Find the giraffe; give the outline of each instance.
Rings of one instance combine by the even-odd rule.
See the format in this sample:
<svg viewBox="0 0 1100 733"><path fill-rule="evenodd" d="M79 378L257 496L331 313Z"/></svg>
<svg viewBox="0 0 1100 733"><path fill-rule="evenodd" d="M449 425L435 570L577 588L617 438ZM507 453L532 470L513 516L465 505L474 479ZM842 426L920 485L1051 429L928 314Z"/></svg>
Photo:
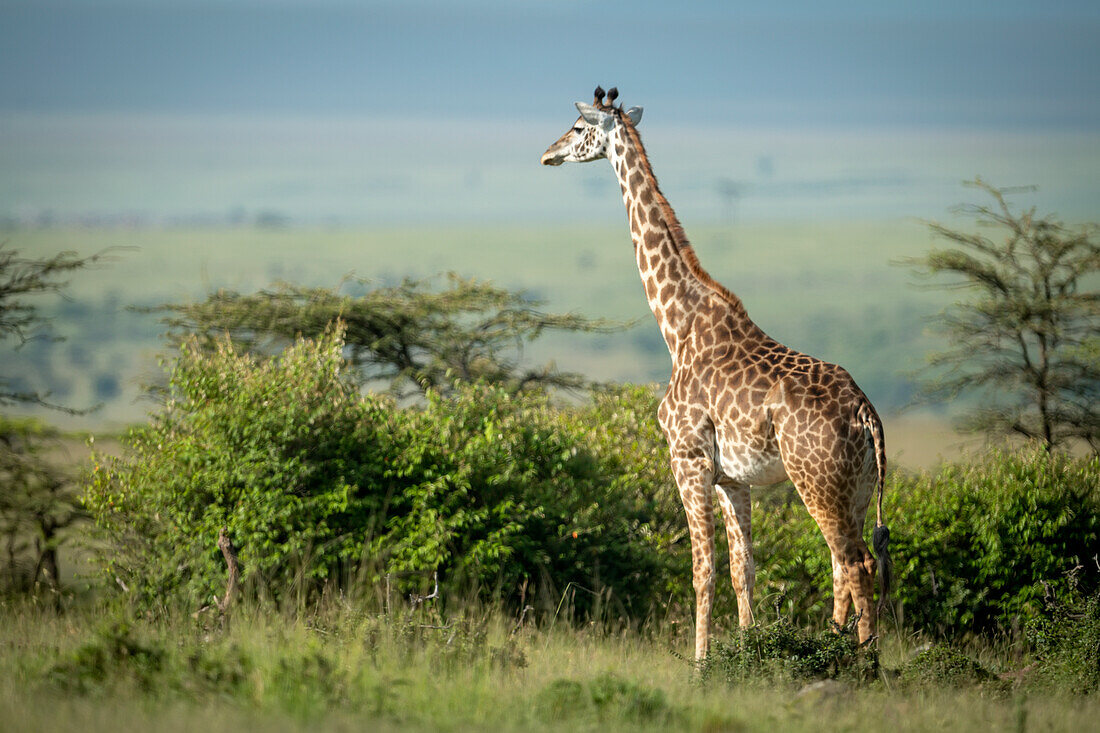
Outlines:
<svg viewBox="0 0 1100 733"><path fill-rule="evenodd" d="M619 92L597 87L593 104L575 103L581 116L540 158L544 166L608 158L620 183L638 267L646 297L673 361L671 378L657 415L669 447L671 467L688 520L695 596L695 659L707 656L716 575L714 497L720 507L728 537L731 575L741 627L754 624L752 605L755 566L752 553L750 488L790 480L823 534L831 555L834 600L832 620L843 628L854 604L860 643L874 639L877 615L873 600L876 570L884 597L889 585L888 530L883 522L882 499L886 467L883 428L876 410L845 369L790 349L769 337L751 320L741 300L704 271L673 210L659 188L637 130L643 108L613 106ZM876 487L878 492L877 520L872 537L878 565L863 538L864 519Z"/></svg>

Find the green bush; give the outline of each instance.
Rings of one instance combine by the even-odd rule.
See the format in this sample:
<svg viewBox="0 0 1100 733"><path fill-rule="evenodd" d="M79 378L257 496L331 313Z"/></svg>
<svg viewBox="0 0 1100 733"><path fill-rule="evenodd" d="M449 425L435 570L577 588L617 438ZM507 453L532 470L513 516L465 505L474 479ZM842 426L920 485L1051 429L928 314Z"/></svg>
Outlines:
<svg viewBox="0 0 1100 733"><path fill-rule="evenodd" d="M562 416L568 426L583 433L585 444L598 458L608 479L607 493L619 497L629 515L635 518L631 531L643 545L656 551L654 578L639 587L655 594L651 601L667 616L667 604L687 609L688 616L695 597L691 581L691 550L686 517L671 470L667 443L657 421L658 407L662 394L655 385L626 385L606 385L594 391L589 402ZM635 608L646 605L634 602Z"/></svg>
<svg viewBox="0 0 1100 733"><path fill-rule="evenodd" d="M1100 545L1100 459L1074 459L1036 447L1011 451L995 451L966 463L945 464L937 473L896 477L886 496L897 582L896 596L905 626L954 637L970 634L1016 634L1043 610L1043 581L1057 581L1067 570L1093 556Z"/></svg>
<svg viewBox="0 0 1100 733"><path fill-rule="evenodd" d="M45 586L55 592L61 590L61 570L59 558L62 546L68 542L86 518L79 506L79 491L75 478L67 467L59 466L51 454L58 444L58 432L35 418L16 419L0 416L0 543L4 548L5 562L0 565L0 594L13 591L28 592Z"/></svg>
<svg viewBox="0 0 1100 733"><path fill-rule="evenodd" d="M171 373L169 401L148 427L132 432L124 458L95 458L84 500L110 544L103 556L108 572L134 593L141 607L159 608L179 593L204 602L224 587L225 567L214 541L223 525L240 549L240 558L253 589L274 597L340 577L342 571L359 564L367 540L384 528L378 523L389 513L394 482L387 461L402 439L401 417L385 399L361 396L343 377L339 335L331 333L318 342L300 341L276 359L262 360L239 354L225 342L211 355L185 344Z"/></svg>
<svg viewBox="0 0 1100 733"><path fill-rule="evenodd" d="M859 681L872 679L878 668L877 651L873 648L860 646L853 635L854 622L844 629L827 630L812 634L795 627L789 620L781 618L773 622L738 630L725 640L716 640L701 669L703 679L720 679L731 684L754 682L799 681L813 679L840 679Z"/></svg>
<svg viewBox="0 0 1100 733"><path fill-rule="evenodd" d="M642 725L670 725L682 718L682 711L668 701L663 691L611 674L604 674L585 682L571 679L554 679L537 694L534 707L543 719L577 722L590 719L603 724L620 721L627 721Z"/></svg>
<svg viewBox="0 0 1100 733"><path fill-rule="evenodd" d="M941 465L938 471L916 474L892 473L885 489L885 514L890 530L895 579L892 601L903 626L948 638L974 635L1018 634L1026 621L1042 613L1043 581L1057 581L1066 570L1094 555L1100 544L1100 459L1073 459L1035 447L1009 451L997 451L962 462ZM797 624L820 625L831 609L831 575L828 552L819 531L792 488L760 490L754 500L753 530L757 571L757 619L773 614L771 607L779 600ZM864 536L870 537L873 510Z"/></svg>
<svg viewBox="0 0 1100 733"><path fill-rule="evenodd" d="M822 628L831 616L832 574L829 552L823 536L792 485L754 491L752 526L757 579L755 588L756 620L776 619L779 613L800 625Z"/></svg>
<svg viewBox="0 0 1100 733"><path fill-rule="evenodd" d="M449 399L433 395L419 408L398 408L390 399L362 394L344 375L340 333L331 331L318 341L301 340L274 359L240 354L226 341L210 352L185 343L171 371L168 402L148 427L132 433L123 458L96 458L84 499L109 545L103 556L107 572L132 594L140 607L157 612L181 598L188 605L204 602L224 587L225 565L214 544L223 525L239 548L246 589L279 602L301 598L328 584L391 584L398 592L423 591L437 572L446 596L475 594L516 604L539 599L550 610L569 600L570 610L590 615L609 603L616 613L642 615L671 581L662 535L649 530L653 492L621 481L613 440L595 441L592 415L554 409L542 393L512 394L500 387L460 385ZM608 394L601 410L616 400Z"/></svg>
<svg viewBox="0 0 1100 733"><path fill-rule="evenodd" d="M107 541L103 558L112 586L126 587L142 609L157 610L182 599L189 606L206 602L224 587L225 564L214 543L223 525L240 549L246 591L281 602L300 599L327 585L424 593L438 574L444 599L473 596L515 607L531 602L544 611L642 618L650 611L687 616L694 601L690 578L690 542L656 418L658 395L654 388L626 386L600 390L585 404L559 409L541 392L519 394L488 385L458 385L447 398L432 393L420 407L400 408L387 398L362 393L345 375L340 333L331 331L318 341L302 340L273 359L241 354L226 342L210 352L185 344L171 370L169 400L148 426L131 434L123 458L96 458L84 499ZM1072 459L1034 449L995 453L931 473L891 476L885 495L896 573L895 605L904 626L940 635L1015 633L1042 611L1042 581L1054 579L1100 547L1100 461ZM764 621L776 607L797 625L821 626L830 613L831 576L826 543L792 488L756 491L753 528L757 565L756 618ZM732 616L735 597L723 581L715 613Z"/></svg>
<svg viewBox="0 0 1100 733"><path fill-rule="evenodd" d="M1086 694L1093 693L1100 689L1100 590L1086 594L1081 591L1082 580L1078 573L1083 568L1075 568L1068 578L1068 582L1048 599L1043 614L1031 620L1026 627L1027 637L1037 660L1036 681L1041 684L1066 687L1075 692Z"/></svg>
<svg viewBox="0 0 1100 733"><path fill-rule="evenodd" d="M944 644L937 644L919 652L904 664L899 671L899 678L902 683L914 687L926 687L931 685L956 687L960 686L987 683L995 680L994 675L979 663L959 650Z"/></svg>
<svg viewBox="0 0 1100 733"><path fill-rule="evenodd" d="M93 637L65 657L59 660L47 670L46 676L53 684L63 689L84 694L117 684L124 680L146 691L152 690L157 684L165 667L166 649L156 642L149 642L138 637L127 623L117 622L111 625L100 628Z"/></svg>
<svg viewBox="0 0 1100 733"><path fill-rule="evenodd" d="M512 394L496 386L474 385L460 389L449 399L431 396L425 410L408 413L413 437L406 441L406 452L397 458L407 510L390 522L385 547L393 571L428 576L436 567L462 586L478 588L489 598L502 596L517 603L524 584L540 594L543 607L555 607L565 597L576 611L587 613L610 601L613 611L630 615L644 612L667 582L668 561L660 550L660 540L645 529L653 514L618 479L614 464L591 440L586 425L573 414L553 409L544 393Z"/></svg>

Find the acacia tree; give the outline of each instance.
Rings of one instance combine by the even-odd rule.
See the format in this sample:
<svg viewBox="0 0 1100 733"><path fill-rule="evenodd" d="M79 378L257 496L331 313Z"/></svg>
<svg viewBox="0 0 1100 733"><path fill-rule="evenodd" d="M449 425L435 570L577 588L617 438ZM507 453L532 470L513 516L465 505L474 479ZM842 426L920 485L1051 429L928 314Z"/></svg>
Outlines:
<svg viewBox="0 0 1100 733"><path fill-rule="evenodd" d="M1072 230L1050 215L1038 215L1034 207L1018 212L1007 202L1007 195L1035 189L999 189L980 179L966 183L990 195L993 204L963 205L955 210L974 219L978 230L971 233L930 221L931 231L956 246L932 249L926 256L906 261L925 276L952 276L942 287L965 291L969 297L945 309L935 327L948 338L949 347L930 356L932 376L924 386L925 396L948 400L966 392L978 398L961 423L966 430L1025 436L1053 451L1081 440L1100 453L1100 290L1100 245L1095 224Z"/></svg>
<svg viewBox="0 0 1100 733"><path fill-rule="evenodd" d="M88 256L79 256L76 252L66 251L44 258L27 258L19 251L0 243L0 341L15 339L22 345L35 338L58 339L48 333L49 319L40 312L32 298L45 294L62 292L68 284L67 276L75 271L87 268L103 261L110 256L111 249ZM29 403L43 405L71 413L74 409L47 402L48 395L34 390L19 390L12 387L10 378L0 373L0 407Z"/></svg>
<svg viewBox="0 0 1100 733"><path fill-rule="evenodd" d="M35 420L13 420L0 416L0 535L6 565L0 572L0 586L18 590L32 589L42 580L55 591L59 589L58 549L65 539L64 530L86 516L79 504L75 485L69 473L46 458L44 449L56 434ZM35 338L58 339L49 333L49 318L40 311L34 299L43 294L63 292L68 283L67 275L103 261L111 255L109 250L84 257L68 251L42 258L28 258L19 250L0 245L0 341L16 340L20 346ZM83 411L50 402L47 393L13 387L10 377L0 373L0 408L34 404L73 414Z"/></svg>
<svg viewBox="0 0 1100 733"><path fill-rule="evenodd" d="M60 588L60 569L58 550L66 538L65 530L88 516L80 504L77 485L68 471L45 458L43 454L48 442L56 436L56 432L35 420L11 420L0 418L0 540L3 544L5 567L0 572L0 587L15 590L31 590L41 581L54 591Z"/></svg>
<svg viewBox="0 0 1100 733"><path fill-rule="evenodd" d="M251 295L222 290L210 294L205 301L189 304L165 304L152 310L164 313L170 340L176 343L194 333L209 347L227 332L238 345L268 354L289 344L298 336L319 337L335 319L343 320L349 362L360 371L363 382L386 381L398 395L424 390L448 392L453 381L484 381L517 390L539 385L577 390L588 384L580 374L559 371L553 364L533 367L523 365L523 346L549 331L608 333L623 328L622 324L570 314L553 314L538 310L542 303L523 294L450 274L443 289L433 290L431 280L405 280L398 286L370 288L365 280L349 280L337 288L309 288L281 282Z"/></svg>

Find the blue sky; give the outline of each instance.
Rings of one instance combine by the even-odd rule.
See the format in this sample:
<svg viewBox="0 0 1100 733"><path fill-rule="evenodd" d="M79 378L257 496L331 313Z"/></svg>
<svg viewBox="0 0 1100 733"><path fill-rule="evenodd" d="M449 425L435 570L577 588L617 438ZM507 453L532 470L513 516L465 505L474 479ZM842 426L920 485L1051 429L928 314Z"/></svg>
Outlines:
<svg viewBox="0 0 1100 733"><path fill-rule="evenodd" d="M499 114L533 119L600 81L645 97L649 104L681 106L676 118L702 113L750 124L909 123L1097 127L1100 123L1100 15L1096 3L717 3L684 3L478 2L172 2L116 3L35 1L0 5L0 109L55 111L122 110L385 114L400 109L412 115L480 117Z"/></svg>
<svg viewBox="0 0 1100 733"><path fill-rule="evenodd" d="M1100 2L876 2L700 3L472 2L117 2L0 0L0 214L26 216L45 209L69 216L132 210L154 218L243 208L284 210L297 220L328 219L364 224L449 219L483 222L554 219L563 205L582 219L613 208L615 187L607 171L562 174L530 167L543 148L571 122L571 101L588 98L595 83L619 86L624 103L644 105L646 142L672 202L704 219L720 219L731 205L719 192L726 181L739 193L742 216L932 216L961 194L956 182L980 173L1004 185L1037 183L1069 218L1097 218L1100 131Z"/></svg>

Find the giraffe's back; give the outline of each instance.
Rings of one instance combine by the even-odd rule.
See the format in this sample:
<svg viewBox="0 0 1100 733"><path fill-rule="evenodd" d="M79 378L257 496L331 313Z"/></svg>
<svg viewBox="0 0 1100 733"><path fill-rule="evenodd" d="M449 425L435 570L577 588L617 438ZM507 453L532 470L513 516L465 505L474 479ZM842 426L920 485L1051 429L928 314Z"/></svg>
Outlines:
<svg viewBox="0 0 1100 733"><path fill-rule="evenodd" d="M716 472L732 482L764 486L790 478L797 483L805 476L832 475L835 482L853 482L862 486L873 463L872 447L859 418L861 407L869 402L848 372L841 367L793 350L760 332L758 338L746 345L733 344L702 352L693 371L715 432Z"/></svg>

